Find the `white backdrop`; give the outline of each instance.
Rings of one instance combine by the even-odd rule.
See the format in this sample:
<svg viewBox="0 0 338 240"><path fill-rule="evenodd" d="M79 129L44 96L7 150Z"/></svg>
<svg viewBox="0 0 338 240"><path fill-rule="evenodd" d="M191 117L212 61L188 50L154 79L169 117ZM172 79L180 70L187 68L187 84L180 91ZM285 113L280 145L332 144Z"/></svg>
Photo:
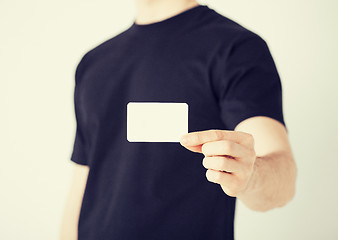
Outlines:
<svg viewBox="0 0 338 240"><path fill-rule="evenodd" d="M9 240L57 240L61 217L70 180L70 156L76 128L73 106L74 73L76 65L86 51L122 31L132 23L135 12L134 0L117 1L111 0L98 0L94 1L78 0L0 0L0 105L1 109L0 140L0 195L0 239ZM337 14L338 4L337 0L286 0L280 1L262 0L210 1L200 1L257 33L267 41L282 80L285 119L298 168L297 191L295 198L286 207L263 213L251 211L238 201L235 223L235 234L237 240L254 239L308 239L338 239L338 173L338 109L337 105L338 77L338 19Z"/></svg>

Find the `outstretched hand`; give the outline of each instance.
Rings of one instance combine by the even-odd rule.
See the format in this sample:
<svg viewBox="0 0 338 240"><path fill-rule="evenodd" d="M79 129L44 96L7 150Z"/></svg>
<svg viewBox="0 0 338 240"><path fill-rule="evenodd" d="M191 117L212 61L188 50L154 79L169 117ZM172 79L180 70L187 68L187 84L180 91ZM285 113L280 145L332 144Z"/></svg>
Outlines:
<svg viewBox="0 0 338 240"><path fill-rule="evenodd" d="M220 130L213 130L191 132L182 136L180 141L181 145L191 151L204 154L203 165L207 170L206 175L208 181L220 184L225 193L230 196L235 197L242 193L246 190L251 176L253 172L253 168L256 158L256 154L254 148L254 139L252 135L248 133L238 131Z"/></svg>

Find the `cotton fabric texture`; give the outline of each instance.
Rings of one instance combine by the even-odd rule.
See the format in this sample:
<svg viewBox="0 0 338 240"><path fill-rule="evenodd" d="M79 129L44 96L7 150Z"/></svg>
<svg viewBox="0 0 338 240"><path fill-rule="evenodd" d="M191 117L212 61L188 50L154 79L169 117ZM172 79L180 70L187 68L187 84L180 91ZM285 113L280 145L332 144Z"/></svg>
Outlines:
<svg viewBox="0 0 338 240"><path fill-rule="evenodd" d="M82 203L78 227L78 240L122 240L149 239L174 240L205 239L222 240L234 238L234 215L236 198L227 196L218 184L208 182L205 175L206 170L202 165L203 154L192 152L186 149L178 143L170 142L128 142L126 136L126 107L128 102L180 102L189 104L188 132L214 129L233 130L241 121L254 116L265 116L273 118L285 126L282 107L282 91L280 78L267 44L259 35L205 5L199 5L159 22L142 25L133 22L126 30L107 40L85 53L76 68L74 98L77 127L71 161L83 165L88 165L90 169Z"/></svg>

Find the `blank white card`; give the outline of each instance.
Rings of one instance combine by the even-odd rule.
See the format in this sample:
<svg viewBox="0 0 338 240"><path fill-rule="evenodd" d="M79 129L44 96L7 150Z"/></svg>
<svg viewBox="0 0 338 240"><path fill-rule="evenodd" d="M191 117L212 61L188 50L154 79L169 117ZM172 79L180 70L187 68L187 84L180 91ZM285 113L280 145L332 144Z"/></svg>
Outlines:
<svg viewBox="0 0 338 240"><path fill-rule="evenodd" d="M127 105L127 140L130 142L179 142L182 135L188 133L188 103L155 102L129 102Z"/></svg>

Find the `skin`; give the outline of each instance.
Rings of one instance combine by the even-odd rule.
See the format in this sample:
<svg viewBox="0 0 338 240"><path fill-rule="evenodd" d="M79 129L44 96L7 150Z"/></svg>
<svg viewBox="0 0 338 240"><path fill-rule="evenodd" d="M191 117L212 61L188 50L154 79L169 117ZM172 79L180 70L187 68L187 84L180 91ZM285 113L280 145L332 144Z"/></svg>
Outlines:
<svg viewBox="0 0 338 240"><path fill-rule="evenodd" d="M66 202L64 207L60 229L59 238L61 240L74 240L78 239L78 234L77 230L80 211L84 193L89 172L90 168L88 166L77 164L71 161L72 167L72 177L70 187L67 195Z"/></svg>
<svg viewBox="0 0 338 240"><path fill-rule="evenodd" d="M234 131L214 129L202 131L193 132L183 135L180 142L182 146L191 151L203 154L204 156L202 164L206 169L206 176L207 180L215 184L219 184L224 193L232 197L236 197L242 201L246 206L253 210L260 211L266 211L274 208L283 206L292 199L295 193L296 171L296 166L288 139L287 131L281 123L271 118L262 116L256 116L245 120L238 124Z"/></svg>
<svg viewBox="0 0 338 240"><path fill-rule="evenodd" d="M295 193L296 171L296 167L285 127L276 120L262 116L256 116L243 121L236 126L235 131L217 130L210 130L192 133L188 134L190 141L188 144L181 143L183 147L195 152L202 153L205 157L202 163L207 170L206 175L207 180L220 185L225 194L236 197L242 201L245 205L254 210L261 211L266 211L273 208L283 206L292 199ZM138 24L148 24L163 20L198 5L197 1L187 0L136 0L136 15L135 22Z"/></svg>
<svg viewBox="0 0 338 240"><path fill-rule="evenodd" d="M136 12L135 23L140 24L148 24L160 21L166 19L195 6L200 5L196 1L190 0L136 0Z"/></svg>
<svg viewBox="0 0 338 240"><path fill-rule="evenodd" d="M275 207L279 207L284 205L293 198L295 191L296 169L286 130L283 125L272 118L257 116L243 121L236 126L235 131L230 131L217 129L188 133L189 143L181 142L182 146L191 151L205 155L201 167L206 167L206 179L213 184L219 184L224 193L238 198L251 209L259 211L266 211ZM79 215L88 176L90 170L88 166L73 163L73 175L64 210L59 237L60 240L76 240ZM136 12L135 23L140 24L148 24L163 20L199 4L195 1L187 0L136 0Z"/></svg>

